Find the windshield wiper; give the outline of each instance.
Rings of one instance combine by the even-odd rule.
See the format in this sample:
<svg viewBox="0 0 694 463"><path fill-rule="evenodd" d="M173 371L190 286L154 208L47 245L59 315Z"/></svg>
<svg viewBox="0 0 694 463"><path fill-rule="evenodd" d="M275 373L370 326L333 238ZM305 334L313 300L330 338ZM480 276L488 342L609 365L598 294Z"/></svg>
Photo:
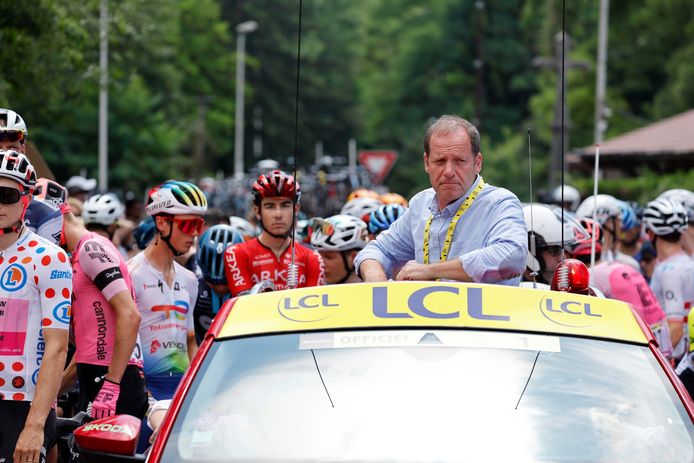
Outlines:
<svg viewBox="0 0 694 463"><path fill-rule="evenodd" d="M518 407L526 389L529 383L533 373L539 357L540 353L540 351L538 350L533 363L531 370L524 387L517 402L515 409L517 410Z"/></svg>
<svg viewBox="0 0 694 463"><path fill-rule="evenodd" d="M313 349L311 349L311 353L313 357L314 363L316 367L319 376L322 384L326 393L333 409L335 407L331 397L324 380L321 373L315 354Z"/></svg>

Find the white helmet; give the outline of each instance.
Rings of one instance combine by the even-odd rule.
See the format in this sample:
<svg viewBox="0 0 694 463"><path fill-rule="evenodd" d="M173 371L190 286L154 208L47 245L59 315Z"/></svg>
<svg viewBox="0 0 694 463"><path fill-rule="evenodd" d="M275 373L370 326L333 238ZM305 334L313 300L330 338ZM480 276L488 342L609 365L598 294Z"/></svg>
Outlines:
<svg viewBox="0 0 694 463"><path fill-rule="evenodd" d="M92 224L97 224L109 226L116 222L122 215L124 211L124 207L116 195L112 193L97 194L90 197L86 200L83 206L82 215L85 225Z"/></svg>
<svg viewBox="0 0 694 463"><path fill-rule="evenodd" d="M550 246L559 246L569 250L571 245L576 244L575 227L566 211L563 224L561 218L561 209L538 203L531 204L527 204L523 207L523 211L529 237L531 232L535 235L536 247L537 251ZM528 252L526 265L530 271L544 271L544 264L536 259L531 253ZM562 240L562 226L563 228L563 243Z"/></svg>
<svg viewBox="0 0 694 463"><path fill-rule="evenodd" d="M366 223L360 219L349 215L336 215L322 221L321 226L315 227L311 236L311 243L318 251L344 251L364 248L368 241L368 233Z"/></svg>
<svg viewBox="0 0 694 463"><path fill-rule="evenodd" d="M37 178L34 168L29 160L25 155L14 150L0 150L0 177L8 178L19 183L23 190L27 190L31 193L34 189L36 184Z"/></svg>
<svg viewBox="0 0 694 463"><path fill-rule="evenodd" d="M679 202L661 198L657 198L647 204L643 214L643 220L647 228L658 236L671 234L677 232L684 232L688 226L688 218L684 206Z"/></svg>
<svg viewBox="0 0 694 463"><path fill-rule="evenodd" d="M259 233L258 229L252 225L249 221L240 217L234 216L230 216L230 225L244 237L244 239L250 239L256 237Z"/></svg>
<svg viewBox="0 0 694 463"><path fill-rule="evenodd" d="M149 190L146 208L147 215L154 216L158 214L181 215L191 214L203 216L207 210L207 200L203 192L195 185L189 182L171 180Z"/></svg>
<svg viewBox="0 0 694 463"><path fill-rule="evenodd" d="M4 126L0 126L0 129L5 130L16 130L24 132L25 136L28 135L28 132L26 124L22 117L19 114L12 110L0 108L0 115L6 115L1 119L6 119L6 123Z"/></svg>
<svg viewBox="0 0 694 463"><path fill-rule="evenodd" d="M579 191L575 188L569 185L563 185L563 198L565 203L570 203L570 210L575 211L579 205L580 201L580 195ZM552 193L552 197L555 204L561 205L562 201L562 186L557 186Z"/></svg>
<svg viewBox="0 0 694 463"><path fill-rule="evenodd" d="M611 195L603 194L597 194L597 202L592 195L586 198L581 204L576 211L576 216L579 218L587 218L592 219L594 210L596 210L596 219L599 224L604 226L608 219L613 218L621 217L622 211L618 200Z"/></svg>
<svg viewBox="0 0 694 463"><path fill-rule="evenodd" d="M344 204L340 212L341 215L347 215L362 219L369 214L383 205L381 201L377 199L368 197L357 197Z"/></svg>
<svg viewBox="0 0 694 463"><path fill-rule="evenodd" d="M658 199L666 199L677 202L681 203L687 211L690 223L694 223L694 192L688 190L682 189L672 189L661 193Z"/></svg>

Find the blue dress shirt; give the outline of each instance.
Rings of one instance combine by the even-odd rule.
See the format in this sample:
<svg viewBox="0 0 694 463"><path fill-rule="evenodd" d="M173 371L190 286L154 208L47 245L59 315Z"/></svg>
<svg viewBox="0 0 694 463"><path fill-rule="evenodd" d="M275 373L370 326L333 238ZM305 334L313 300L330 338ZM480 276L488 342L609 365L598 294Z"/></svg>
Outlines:
<svg viewBox="0 0 694 463"><path fill-rule="evenodd" d="M476 282L518 285L526 264L527 248L527 230L520 201L514 194L505 189L486 184L472 204L459 220L456 227L447 260L458 259L466 273ZM374 259L381 263L386 274L392 278L392 269L400 267L412 259L423 264L424 228L429 215L433 217L430 229L429 247L430 263L439 263L442 247L451 221L462 203L482 179L478 174L476 181L462 197L440 210L435 191L430 188L419 193L412 198L409 209L385 231L358 253L354 263L357 270L364 260Z"/></svg>

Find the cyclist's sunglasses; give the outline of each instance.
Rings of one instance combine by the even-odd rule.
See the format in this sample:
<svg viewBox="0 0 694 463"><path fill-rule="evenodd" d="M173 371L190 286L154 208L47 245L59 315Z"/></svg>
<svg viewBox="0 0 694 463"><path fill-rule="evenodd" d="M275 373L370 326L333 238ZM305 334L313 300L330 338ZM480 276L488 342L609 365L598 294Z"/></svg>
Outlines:
<svg viewBox="0 0 694 463"><path fill-rule="evenodd" d="M25 139L25 133L20 130L0 130L0 143L5 141L10 142L18 142L23 143Z"/></svg>
<svg viewBox="0 0 694 463"><path fill-rule="evenodd" d="M179 229L184 233L188 235L192 235L195 231L196 232L201 235L205 222L202 217L198 217L190 219L183 219L172 217L171 220L176 223Z"/></svg>
<svg viewBox="0 0 694 463"><path fill-rule="evenodd" d="M15 204L20 200L22 193L16 188L0 186L0 204L6 204L4 205Z"/></svg>

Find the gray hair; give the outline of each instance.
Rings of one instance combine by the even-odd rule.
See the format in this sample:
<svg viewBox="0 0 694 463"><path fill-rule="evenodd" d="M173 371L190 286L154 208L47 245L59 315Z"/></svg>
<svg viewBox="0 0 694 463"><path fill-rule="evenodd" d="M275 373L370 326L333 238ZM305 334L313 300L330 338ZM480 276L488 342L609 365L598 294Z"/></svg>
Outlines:
<svg viewBox="0 0 694 463"><path fill-rule="evenodd" d="M424 151L428 156L429 153L431 137L435 134L447 135L457 130L462 129L466 131L470 140L473 157L480 153L480 137L478 129L471 123L465 119L455 115L443 115L432 124L427 129L423 143Z"/></svg>

